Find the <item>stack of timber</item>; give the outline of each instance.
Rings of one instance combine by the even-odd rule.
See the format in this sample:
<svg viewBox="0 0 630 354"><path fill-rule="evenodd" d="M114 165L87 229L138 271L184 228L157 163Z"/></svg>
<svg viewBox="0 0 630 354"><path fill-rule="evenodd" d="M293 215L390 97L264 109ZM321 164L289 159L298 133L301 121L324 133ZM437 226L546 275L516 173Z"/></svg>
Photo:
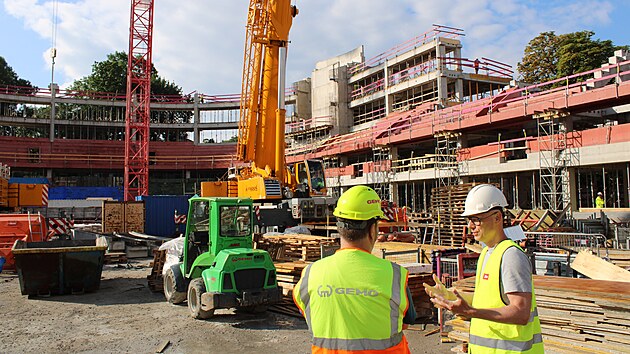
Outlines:
<svg viewBox="0 0 630 354"><path fill-rule="evenodd" d="M538 310L546 353L630 353L630 283L622 282L547 276L534 276L534 285ZM452 326L449 337L456 340L467 341L469 322L459 318L446 323ZM474 278L468 278L454 283L455 288L467 291L474 291Z"/></svg>
<svg viewBox="0 0 630 354"><path fill-rule="evenodd" d="M433 188L431 194L431 210L433 217L437 225L433 238L433 244L460 247L463 243L464 230L467 224L465 218L460 215L464 212L465 200L469 191L478 183L465 183L467 184L452 185L444 187Z"/></svg>
<svg viewBox="0 0 630 354"><path fill-rule="evenodd" d="M630 270L630 250L620 249L609 249L605 252L601 252L603 256L606 256L610 262L614 264L619 267Z"/></svg>
<svg viewBox="0 0 630 354"><path fill-rule="evenodd" d="M275 261L314 261L321 258L321 245L329 245L338 244L337 240L332 238L299 234L286 234L282 235L263 235L256 241L256 248L267 250Z"/></svg>
<svg viewBox="0 0 630 354"><path fill-rule="evenodd" d="M272 311L295 317L302 317L294 303L292 298L293 290L300 278L303 269L312 262L298 261L292 262L278 262L274 264L276 268L276 275L278 283L282 290L284 296L281 302L270 307Z"/></svg>
<svg viewBox="0 0 630 354"><path fill-rule="evenodd" d="M147 277L149 289L153 292L163 292L163 278L162 273L166 259L166 250L159 250L155 249L157 250L153 250L154 259L151 264L152 268L151 273Z"/></svg>

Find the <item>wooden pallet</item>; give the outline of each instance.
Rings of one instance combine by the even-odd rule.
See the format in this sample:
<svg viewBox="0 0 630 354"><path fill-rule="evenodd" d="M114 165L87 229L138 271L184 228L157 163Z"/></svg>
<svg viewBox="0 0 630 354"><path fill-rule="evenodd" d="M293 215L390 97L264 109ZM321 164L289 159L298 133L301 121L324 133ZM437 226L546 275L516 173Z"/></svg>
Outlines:
<svg viewBox="0 0 630 354"><path fill-rule="evenodd" d="M163 278L162 273L165 261L166 261L166 250L158 250L153 250L154 259L152 262L152 268L151 273L147 277L149 289L153 292L163 292Z"/></svg>
<svg viewBox="0 0 630 354"><path fill-rule="evenodd" d="M445 245L455 247L460 247L463 243L464 230L467 225L465 218L460 215L464 212L465 200L469 191L478 183L468 183L464 184L453 185L445 187L433 188L431 194L431 204L430 208L436 227L433 237L433 244Z"/></svg>
<svg viewBox="0 0 630 354"><path fill-rule="evenodd" d="M114 264L127 263L128 261L127 257L125 252L114 252L110 253L105 253L104 264Z"/></svg>
<svg viewBox="0 0 630 354"><path fill-rule="evenodd" d="M307 235L295 234L293 235L263 235L256 241L256 248L267 250L274 261L315 261L321 258L321 245L331 245L339 242L335 239L325 237Z"/></svg>

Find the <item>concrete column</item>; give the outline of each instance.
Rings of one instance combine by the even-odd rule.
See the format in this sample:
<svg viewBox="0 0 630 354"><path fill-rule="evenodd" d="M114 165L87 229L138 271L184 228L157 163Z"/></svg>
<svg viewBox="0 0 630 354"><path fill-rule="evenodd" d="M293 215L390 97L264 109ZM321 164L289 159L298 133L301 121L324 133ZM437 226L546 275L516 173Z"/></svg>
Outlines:
<svg viewBox="0 0 630 354"><path fill-rule="evenodd" d="M567 175L565 177L563 174L562 178L567 180L568 189L568 193L563 193L563 196L568 196L568 201L566 200L563 201L563 208L570 204L570 209L568 213L570 217L572 211L578 211L579 209L578 204L578 200L579 196L577 192L577 168L567 168L562 172Z"/></svg>
<svg viewBox="0 0 630 354"><path fill-rule="evenodd" d="M384 88L385 106L386 110L385 114L387 115L391 113L392 109L391 98L390 100L389 89L389 75L388 60L385 60L384 65L383 71L384 77Z"/></svg>
<svg viewBox="0 0 630 354"><path fill-rule="evenodd" d="M193 137L194 145L199 145L200 143L200 134L199 130L200 116L199 107L198 107L200 100L199 94L198 93L194 93L193 112Z"/></svg>
<svg viewBox="0 0 630 354"><path fill-rule="evenodd" d="M393 180L389 183L390 197L390 201L396 202L397 204L398 198L398 193L397 184L393 181L395 176L393 172L391 172L391 168L390 167L390 171L386 172L392 177L391 180ZM396 146L390 146L390 148L389 157L391 162L398 159L398 147Z"/></svg>
<svg viewBox="0 0 630 354"><path fill-rule="evenodd" d="M455 97L458 102L462 102L463 100L464 94L463 79L461 78L457 78L455 82Z"/></svg>
<svg viewBox="0 0 630 354"><path fill-rule="evenodd" d="M438 58L437 63L438 68L436 73L437 75L437 81L438 101L444 108L446 105L447 97L448 93L447 84L447 79L443 72L445 68L443 61L441 58L445 57L446 51L444 45L438 43L436 46L436 54Z"/></svg>

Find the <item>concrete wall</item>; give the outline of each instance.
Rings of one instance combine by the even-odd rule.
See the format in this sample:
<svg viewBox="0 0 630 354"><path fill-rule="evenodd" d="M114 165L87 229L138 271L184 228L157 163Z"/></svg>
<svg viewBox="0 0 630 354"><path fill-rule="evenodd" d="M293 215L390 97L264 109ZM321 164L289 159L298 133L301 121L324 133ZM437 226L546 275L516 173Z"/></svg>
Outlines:
<svg viewBox="0 0 630 354"><path fill-rule="evenodd" d="M311 80L311 88L312 96L311 100L312 118L331 116L330 124L334 126L332 134L344 133L348 131L350 113L348 107L347 65L351 63L360 63L364 61L364 56L363 45L348 52L332 58L318 62L312 73Z"/></svg>

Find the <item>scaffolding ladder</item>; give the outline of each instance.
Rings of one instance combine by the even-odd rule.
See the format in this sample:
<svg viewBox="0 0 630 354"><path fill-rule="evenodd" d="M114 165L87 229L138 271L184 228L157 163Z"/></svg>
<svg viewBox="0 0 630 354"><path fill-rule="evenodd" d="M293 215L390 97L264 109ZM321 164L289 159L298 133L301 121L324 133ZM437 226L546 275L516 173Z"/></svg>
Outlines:
<svg viewBox="0 0 630 354"><path fill-rule="evenodd" d="M568 147L567 142L567 132L565 119L569 113L556 109L548 109L543 112L534 114L533 118L537 120L539 152L540 208L545 209L550 209L556 211L563 210L566 206L570 204L570 195L568 167L571 161L571 156L567 152Z"/></svg>
<svg viewBox="0 0 630 354"><path fill-rule="evenodd" d="M374 169L372 173L373 183L374 189L382 200L386 200L391 201L391 192L390 188L391 182L391 165L390 148L387 146L373 146L373 161Z"/></svg>
<svg viewBox="0 0 630 354"><path fill-rule="evenodd" d="M446 187L459 184L460 180L460 175L459 164L457 160L458 144L458 137L462 134L450 131L441 131L435 133L434 136L436 140L435 155L435 168L436 178L438 181L438 187Z"/></svg>
<svg viewBox="0 0 630 354"><path fill-rule="evenodd" d="M437 187L434 191L447 191L449 186L457 185L460 181L459 166L457 159L458 145L458 138L462 134L450 131L440 131L433 134L436 140L435 155L435 177L437 181ZM431 243L441 244L441 225L443 221L442 209L438 207L436 210L437 215L434 215L435 221L437 228L431 235ZM433 237L437 235L437 240Z"/></svg>

